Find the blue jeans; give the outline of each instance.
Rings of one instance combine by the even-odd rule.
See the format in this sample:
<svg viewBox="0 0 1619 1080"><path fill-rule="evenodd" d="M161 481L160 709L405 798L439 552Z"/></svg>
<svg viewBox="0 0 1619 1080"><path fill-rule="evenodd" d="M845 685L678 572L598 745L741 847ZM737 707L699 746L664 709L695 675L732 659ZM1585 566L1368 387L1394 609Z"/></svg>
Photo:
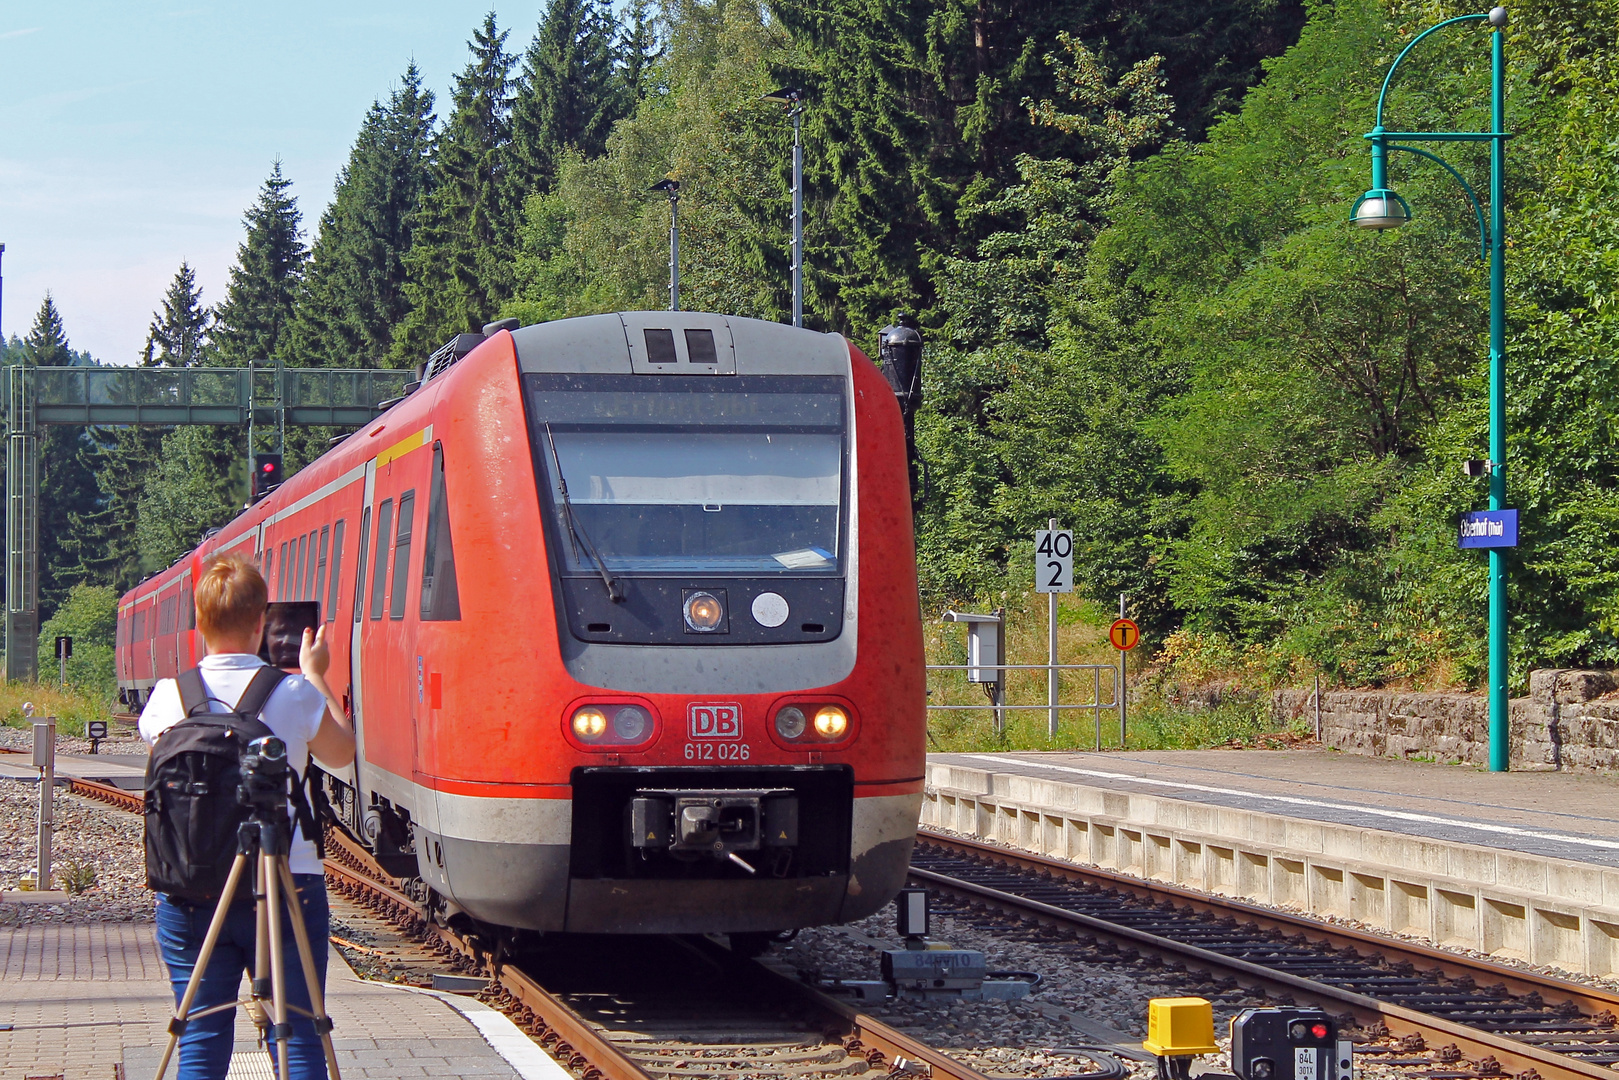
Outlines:
<svg viewBox="0 0 1619 1080"><path fill-rule="evenodd" d="M252 903L236 903L230 910L190 1010L193 1014L211 1006L236 1000L244 971L251 973L255 955L256 915ZM158 893L156 911L157 939L178 1007L194 969L214 911L214 904L199 905ZM222 1080L227 1074L234 1044L235 1009L227 1009L189 1022L179 1043L178 1080ZM328 953L329 907L322 874L294 874L294 878L323 996ZM289 1075L295 1080L325 1080L327 1073L322 1044L310 1018L291 1012L292 1034L288 1044ZM289 1005L309 1010L310 1000L285 904L281 911L285 979ZM273 1041L268 1045L274 1061L277 1046Z"/></svg>

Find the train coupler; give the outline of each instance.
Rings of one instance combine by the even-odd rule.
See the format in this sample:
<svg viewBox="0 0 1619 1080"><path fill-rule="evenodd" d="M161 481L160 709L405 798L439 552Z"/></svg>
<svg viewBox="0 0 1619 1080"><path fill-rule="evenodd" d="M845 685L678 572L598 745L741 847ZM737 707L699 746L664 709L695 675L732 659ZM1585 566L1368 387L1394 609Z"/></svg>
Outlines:
<svg viewBox="0 0 1619 1080"><path fill-rule="evenodd" d="M739 853L798 846L798 798L791 788L746 790L710 790L694 791L651 789L638 790L630 806L630 837L633 848L659 850L689 857L705 855L734 863L752 875L756 868Z"/></svg>

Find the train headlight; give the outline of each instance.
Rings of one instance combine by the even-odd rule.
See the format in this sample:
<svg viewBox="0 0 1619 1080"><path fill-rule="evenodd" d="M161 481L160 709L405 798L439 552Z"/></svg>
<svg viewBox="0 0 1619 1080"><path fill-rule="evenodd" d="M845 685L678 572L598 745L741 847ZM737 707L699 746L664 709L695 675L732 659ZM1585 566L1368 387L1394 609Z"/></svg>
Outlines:
<svg viewBox="0 0 1619 1080"><path fill-rule="evenodd" d="M840 738L845 734L848 728L848 716L844 709L835 705L826 705L817 711L814 718L814 726L817 733L828 740Z"/></svg>
<svg viewBox="0 0 1619 1080"><path fill-rule="evenodd" d="M806 730L807 720L804 712L799 708L792 706L787 706L778 711L775 718L776 731L785 739L794 740L802 736Z"/></svg>
<svg viewBox="0 0 1619 1080"><path fill-rule="evenodd" d="M718 596L708 591L694 591L686 596L683 607L683 612L686 625L692 631L700 633L710 633L719 630L724 622L725 614L724 604Z"/></svg>
<svg viewBox="0 0 1619 1080"><path fill-rule="evenodd" d="M571 722L574 733L581 739L592 740L600 738L607 730L607 717L601 709L595 706L585 706L575 711Z"/></svg>
<svg viewBox="0 0 1619 1080"><path fill-rule="evenodd" d="M615 738L620 742L629 743L639 742L650 728L650 717L644 709L634 705L626 705L616 709L613 716L613 730Z"/></svg>

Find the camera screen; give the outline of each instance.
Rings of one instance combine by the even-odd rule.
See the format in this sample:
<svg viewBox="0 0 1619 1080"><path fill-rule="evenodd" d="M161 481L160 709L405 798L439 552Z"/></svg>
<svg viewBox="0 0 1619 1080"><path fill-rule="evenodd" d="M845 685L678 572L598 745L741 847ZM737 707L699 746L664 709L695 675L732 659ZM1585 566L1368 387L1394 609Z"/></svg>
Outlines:
<svg viewBox="0 0 1619 1080"><path fill-rule="evenodd" d="M295 602L273 602L268 604L264 636L259 655L271 665L283 669L295 669L299 667L302 636L305 628L316 629L320 626L319 601L299 601Z"/></svg>

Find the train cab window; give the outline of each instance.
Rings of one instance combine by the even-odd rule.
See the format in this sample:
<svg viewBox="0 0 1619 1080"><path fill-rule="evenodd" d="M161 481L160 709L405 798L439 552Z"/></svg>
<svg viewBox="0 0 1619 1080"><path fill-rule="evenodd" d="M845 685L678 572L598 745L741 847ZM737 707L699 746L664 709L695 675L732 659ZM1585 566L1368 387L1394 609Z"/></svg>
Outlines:
<svg viewBox="0 0 1619 1080"><path fill-rule="evenodd" d="M709 329L686 329L684 333L690 362L694 364L718 364L718 358L713 331Z"/></svg>
<svg viewBox="0 0 1619 1080"><path fill-rule="evenodd" d="M346 521L340 518L333 527L332 538L329 583L329 589L326 608L326 620L330 622L335 620L340 596L340 579Z"/></svg>
<svg viewBox="0 0 1619 1080"><path fill-rule="evenodd" d="M370 607L370 619L377 620L382 618L387 580L387 570L393 507L393 501L389 498L379 505L376 516Z"/></svg>
<svg viewBox="0 0 1619 1080"><path fill-rule="evenodd" d="M363 509L357 553L357 574L353 597L353 609L352 620L357 623L361 621L363 613L362 601L366 577L368 546L370 527L371 509L368 507Z"/></svg>
<svg viewBox="0 0 1619 1080"><path fill-rule="evenodd" d="M284 601L288 599L287 594L287 543L283 542L280 546L278 587L277 594L278 600Z"/></svg>
<svg viewBox="0 0 1619 1080"><path fill-rule="evenodd" d="M400 497L398 515L397 534L394 553L389 615L391 619L402 619L405 612L414 512L414 490L406 492Z"/></svg>
<svg viewBox="0 0 1619 1080"><path fill-rule="evenodd" d="M442 444L435 444L433 457L422 571L420 617L426 621L459 620L460 614L453 546L446 498Z"/></svg>
<svg viewBox="0 0 1619 1080"><path fill-rule="evenodd" d="M310 595L311 599L321 602L325 589L328 565L328 545L330 537L330 527L324 527L320 530L318 562L316 570L311 576L313 586Z"/></svg>

